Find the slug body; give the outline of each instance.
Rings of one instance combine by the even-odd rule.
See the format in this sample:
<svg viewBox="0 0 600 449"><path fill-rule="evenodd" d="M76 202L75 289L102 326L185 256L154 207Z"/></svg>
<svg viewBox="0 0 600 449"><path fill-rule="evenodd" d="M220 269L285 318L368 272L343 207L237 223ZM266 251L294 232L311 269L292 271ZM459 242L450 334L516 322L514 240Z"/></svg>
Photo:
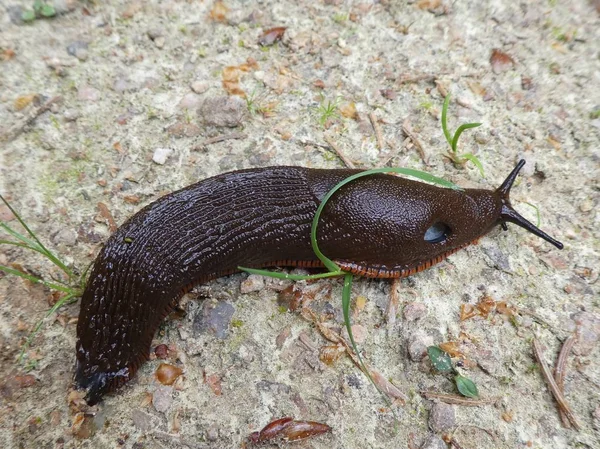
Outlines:
<svg viewBox="0 0 600 449"><path fill-rule="evenodd" d="M296 266L321 267L312 249L310 239L311 225L317 208L326 194L338 183L359 170L322 170L293 167L270 167L232 172L210 178L158 199L133 216L112 235L96 259L83 296L77 331L77 387L87 389L87 401L94 404L106 393L125 384L148 357L152 339L160 323L173 309L182 295L194 285L237 271L237 267ZM407 276L427 268L487 233L496 225L512 221L561 248L561 244L538 229L515 212L509 204L509 190L524 161L522 161L496 191L478 189L452 190L388 175L365 176L344 186L327 202L320 219L317 233L320 250L343 269L363 276L386 278Z"/></svg>

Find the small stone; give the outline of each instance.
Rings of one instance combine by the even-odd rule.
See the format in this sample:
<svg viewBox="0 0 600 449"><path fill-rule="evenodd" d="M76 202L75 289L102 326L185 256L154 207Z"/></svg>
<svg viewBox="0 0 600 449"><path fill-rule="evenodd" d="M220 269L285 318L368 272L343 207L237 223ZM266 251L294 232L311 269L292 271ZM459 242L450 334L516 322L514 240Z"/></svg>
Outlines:
<svg viewBox="0 0 600 449"><path fill-rule="evenodd" d="M439 437L435 435L430 434L425 440L421 446L421 449L447 449L448 447L444 441Z"/></svg>
<svg viewBox="0 0 600 449"><path fill-rule="evenodd" d="M499 247L496 243L486 245L482 245L482 249L485 254L490 258L494 268L496 268L505 272L510 272L512 271L508 257Z"/></svg>
<svg viewBox="0 0 600 449"><path fill-rule="evenodd" d="M600 316L597 315L590 312L583 311L574 315L572 318L575 322L577 326L577 340L573 348L574 353L581 356L585 356L590 355L600 338Z"/></svg>
<svg viewBox="0 0 600 449"><path fill-rule="evenodd" d="M415 334L410 336L408 340L408 351L410 359L416 362L421 361L425 355L427 350L427 347L433 345L433 338L430 336L421 334L419 331Z"/></svg>
<svg viewBox="0 0 600 449"><path fill-rule="evenodd" d="M202 312L198 314L195 318L192 326L195 332L200 333L211 333L220 339L226 339L229 332L229 324L235 311L234 307L230 304L224 301L217 302L216 304L212 304L211 301L204 301Z"/></svg>
<svg viewBox="0 0 600 449"><path fill-rule="evenodd" d="M87 50L88 46L88 42L82 41L74 41L68 45L66 49L68 54L72 56L77 56L77 50L81 50L82 49Z"/></svg>
<svg viewBox="0 0 600 449"><path fill-rule="evenodd" d="M160 49L162 49L164 46L166 41L165 37L162 36L157 38L154 41L155 46Z"/></svg>
<svg viewBox="0 0 600 449"><path fill-rule="evenodd" d="M88 50L83 48L82 48L75 50L75 56L78 60L82 61L86 61L88 58L88 54L89 56Z"/></svg>
<svg viewBox="0 0 600 449"><path fill-rule="evenodd" d="M456 416L454 406L440 402L438 403L434 403L429 416L429 425L430 429L437 433L446 431L456 426Z"/></svg>
<svg viewBox="0 0 600 449"><path fill-rule="evenodd" d="M408 322L412 322L422 318L426 315L427 311L427 307L422 303L414 302L410 302L404 307L403 311L404 317Z"/></svg>
<svg viewBox="0 0 600 449"><path fill-rule="evenodd" d="M87 85L82 85L78 90L78 99L85 101L93 101L91 102L97 101L100 97L101 92L97 89Z"/></svg>
<svg viewBox="0 0 600 449"><path fill-rule="evenodd" d="M143 432L149 431L155 427L154 418L147 413L139 409L132 412L132 418L134 426Z"/></svg>
<svg viewBox="0 0 600 449"><path fill-rule="evenodd" d="M19 25L23 23L22 16L24 11L22 6L18 5L13 5L5 7L11 22L16 25Z"/></svg>
<svg viewBox="0 0 600 449"><path fill-rule="evenodd" d="M115 92L122 93L127 91L131 89L130 83L129 82L127 78L123 77L120 77L116 79L115 80L112 87Z"/></svg>
<svg viewBox="0 0 600 449"><path fill-rule="evenodd" d="M209 83L205 81L201 81L197 80L197 81L192 82L191 87L192 91L196 93L197 94L202 94L206 92L209 88L210 87Z"/></svg>
<svg viewBox="0 0 600 449"><path fill-rule="evenodd" d="M587 212L591 211L594 207L594 202L590 199L588 198L586 199L580 203L579 208L582 212Z"/></svg>
<svg viewBox="0 0 600 449"><path fill-rule="evenodd" d="M69 122L73 122L80 118L81 115L78 109L70 108L64 111L63 114L64 119Z"/></svg>
<svg viewBox="0 0 600 449"><path fill-rule="evenodd" d="M148 31L147 34L150 39L154 41L155 40L160 37L163 37L164 35L164 30L159 28L155 28Z"/></svg>
<svg viewBox="0 0 600 449"><path fill-rule="evenodd" d="M80 0L53 0L52 3L55 9L57 15L65 14L70 12L76 9Z"/></svg>
<svg viewBox="0 0 600 449"><path fill-rule="evenodd" d="M177 106L181 109L194 110L199 107L201 101L201 97L194 93L187 93L182 99Z"/></svg>
<svg viewBox="0 0 600 449"><path fill-rule="evenodd" d="M167 159L173 151L172 149L168 148L157 148L154 152L152 160L157 164L161 165L165 164Z"/></svg>
<svg viewBox="0 0 600 449"><path fill-rule="evenodd" d="M59 245L74 246L77 241L77 233L69 228L64 228L56 234L53 238L54 244Z"/></svg>
<svg viewBox="0 0 600 449"><path fill-rule="evenodd" d="M249 275L247 279L242 282L240 286L240 293L245 294L252 292L261 291L264 287L264 277L257 275Z"/></svg>
<svg viewBox="0 0 600 449"><path fill-rule="evenodd" d="M217 426L218 425L213 424L211 425L210 425L206 432L206 439L211 442L214 442L218 440L219 436L219 430Z"/></svg>
<svg viewBox="0 0 600 449"><path fill-rule="evenodd" d="M200 118L206 125L220 127L235 127L241 125L248 113L246 102L242 99L236 96L219 96L206 99L200 107L198 113Z"/></svg>
<svg viewBox="0 0 600 449"><path fill-rule="evenodd" d="M165 413L169 410L172 404L173 400L172 395L173 391L173 387L169 386L160 386L153 392L152 402L156 410L160 412Z"/></svg>

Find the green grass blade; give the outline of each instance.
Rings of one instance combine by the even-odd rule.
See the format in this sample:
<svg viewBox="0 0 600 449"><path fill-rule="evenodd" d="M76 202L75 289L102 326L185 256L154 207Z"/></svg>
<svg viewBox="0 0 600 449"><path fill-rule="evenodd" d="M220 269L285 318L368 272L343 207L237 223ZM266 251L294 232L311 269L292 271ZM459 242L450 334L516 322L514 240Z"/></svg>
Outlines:
<svg viewBox="0 0 600 449"><path fill-rule="evenodd" d="M467 129L469 129L481 126L481 123L469 123L459 126L459 127L455 133L451 143L451 146L454 152L458 151L457 150L457 145L460 135Z"/></svg>
<svg viewBox="0 0 600 449"><path fill-rule="evenodd" d="M7 273L15 275L28 280L34 283L39 283L53 289L71 294L75 294L74 293L73 289L59 284L52 283L36 277L32 275L27 274L15 269L1 265L0 266L0 270L1 270Z"/></svg>
<svg viewBox="0 0 600 449"><path fill-rule="evenodd" d="M33 239L44 255L53 263L66 273L70 280L74 277L73 272L63 263L49 250L44 246L41 242L16 211L1 194L0 199L9 209L17 219L22 226ZM4 223L2 223L4 229L8 231L9 229L11 231L13 230ZM13 232L19 235L15 230ZM24 238L24 236L20 236Z"/></svg>
<svg viewBox="0 0 600 449"><path fill-rule="evenodd" d="M533 204L528 202L524 202L524 204L526 204L533 208L535 210L536 214L536 227L538 227L539 228L541 224L541 216L539 208Z"/></svg>
<svg viewBox="0 0 600 449"><path fill-rule="evenodd" d="M448 143L451 147L455 151L453 147L452 146L452 138L447 126L447 111L449 106L450 98L450 94L448 93L445 98L444 100L441 119L443 132L446 139Z"/></svg>
<svg viewBox="0 0 600 449"><path fill-rule="evenodd" d="M353 279L353 274L349 273L345 273L342 297L342 303L344 322L350 341L352 348L354 351L360 364L361 369L373 385L382 396L386 404L394 414L393 405L386 394L381 389L374 380L368 368L361 357L358 347L354 339L351 324L350 310L351 294L351 290Z"/></svg>
<svg viewBox="0 0 600 449"><path fill-rule="evenodd" d="M35 241L28 238L18 232L14 230L5 223L0 221L0 228L15 238L23 242L28 245L32 249L37 248L38 252L40 252L45 255L43 251Z"/></svg>
<svg viewBox="0 0 600 449"><path fill-rule="evenodd" d="M472 162L479 170L482 177L485 177L483 166L477 157L471 153L466 153L458 155L460 158L468 160Z"/></svg>
<svg viewBox="0 0 600 449"><path fill-rule="evenodd" d="M345 273L341 271L332 271L324 273L313 275L295 275L287 273L276 272L268 270L255 269L238 266L237 268L241 271L246 272L250 274L262 275L263 276L281 279L298 280L311 280L318 279L341 276Z"/></svg>
<svg viewBox="0 0 600 449"><path fill-rule="evenodd" d="M54 313L61 307L66 304L76 297L75 293L70 293L61 298L46 312L45 316L41 320L37 322L35 327L29 335L21 350L20 354L18 358L18 362L21 363L25 354L25 352L29 347L35 336L42 326L45 319L52 315Z"/></svg>

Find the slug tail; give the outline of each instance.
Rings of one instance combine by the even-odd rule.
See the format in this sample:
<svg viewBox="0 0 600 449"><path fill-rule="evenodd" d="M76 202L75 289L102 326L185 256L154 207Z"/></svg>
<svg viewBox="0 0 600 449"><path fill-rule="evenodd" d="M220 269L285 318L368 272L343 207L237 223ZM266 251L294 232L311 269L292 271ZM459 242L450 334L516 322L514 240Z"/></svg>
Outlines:
<svg viewBox="0 0 600 449"><path fill-rule="evenodd" d="M504 230L507 230L506 222L513 223L525 229L529 232L547 241L559 249L563 249L564 245L538 228L518 213L513 207L510 202L510 191L519 172L525 164L525 160L521 159L506 179L496 191L496 194L500 197L502 205L501 209L500 218L501 224Z"/></svg>

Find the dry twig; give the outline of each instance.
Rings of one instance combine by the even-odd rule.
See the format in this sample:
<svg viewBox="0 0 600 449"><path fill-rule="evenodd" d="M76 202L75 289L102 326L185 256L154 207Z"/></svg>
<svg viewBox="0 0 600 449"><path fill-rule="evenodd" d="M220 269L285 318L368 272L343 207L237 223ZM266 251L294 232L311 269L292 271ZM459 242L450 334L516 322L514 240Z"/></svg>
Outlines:
<svg viewBox="0 0 600 449"><path fill-rule="evenodd" d="M422 160L425 165L428 165L426 156L423 148L420 142L414 133L411 125L408 119L405 119L402 125L402 129L404 133L409 137L417 149L418 153Z"/></svg>
<svg viewBox="0 0 600 449"><path fill-rule="evenodd" d="M110 232L113 233L118 229L118 227L111 212L105 204L101 202L100 201L97 205L100 214L107 222Z"/></svg>
<svg viewBox="0 0 600 449"><path fill-rule="evenodd" d="M566 400L562 392L555 381L550 370L543 359L543 351L538 340L534 338L533 343L534 354L541 368L542 373L548 385L550 390L559 406L564 412L568 419L576 430L580 430L581 428Z"/></svg>
<svg viewBox="0 0 600 449"><path fill-rule="evenodd" d="M390 329L395 325L397 312L398 312L399 297L398 296L398 289L400 285L400 279L394 278L390 286L390 298L386 312L386 320Z"/></svg>
<svg viewBox="0 0 600 449"><path fill-rule="evenodd" d="M193 148L193 150L197 151L202 149L207 146L212 144L228 140L237 139L243 139L247 137L247 135L243 133L237 132L233 132L235 133L221 135L211 138L205 140Z"/></svg>
<svg viewBox="0 0 600 449"><path fill-rule="evenodd" d="M564 382L566 371L566 363L574 344L576 341L576 334L573 334L566 339L562 347L557 360L554 372L554 378L558 387L563 394L564 392ZM559 409L560 416L565 428L571 428L571 424L568 418L562 409Z"/></svg>
<svg viewBox="0 0 600 449"><path fill-rule="evenodd" d="M27 126L32 123L39 116L48 110L49 110L52 105L62 100L62 96L56 96L51 98L31 112L25 117L20 121L11 127L4 135L0 136L0 142L8 142L13 140L21 134L25 128Z"/></svg>
<svg viewBox="0 0 600 449"><path fill-rule="evenodd" d="M385 146L384 140L383 140L381 128L377 120L377 118L373 112L370 112L368 115L376 136L377 144L379 149L382 150Z"/></svg>
<svg viewBox="0 0 600 449"><path fill-rule="evenodd" d="M420 394L427 399L433 399L438 400L445 403L463 406L475 407L492 404L498 401L498 398L482 399L472 399L456 395L439 393L427 391L424 391Z"/></svg>
<svg viewBox="0 0 600 449"><path fill-rule="evenodd" d="M335 152L342 161L348 168L352 169L356 168L356 167L352 161L346 157L340 149L333 140L333 139L326 135L325 134L324 139L328 144Z"/></svg>

